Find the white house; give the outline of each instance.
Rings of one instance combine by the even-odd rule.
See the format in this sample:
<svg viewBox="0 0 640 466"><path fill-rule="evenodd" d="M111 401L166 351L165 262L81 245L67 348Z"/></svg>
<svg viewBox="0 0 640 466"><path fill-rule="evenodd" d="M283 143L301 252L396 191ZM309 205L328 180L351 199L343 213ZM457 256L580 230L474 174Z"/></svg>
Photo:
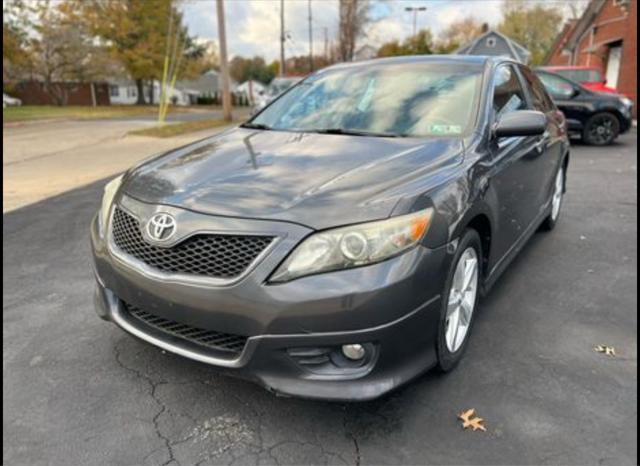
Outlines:
<svg viewBox="0 0 640 466"><path fill-rule="evenodd" d="M358 48L354 53L354 61L358 61L367 60L377 57L377 48L367 44L366 44Z"/></svg>
<svg viewBox="0 0 640 466"><path fill-rule="evenodd" d="M131 80L110 80L109 85L110 103L116 105L132 105L137 103L138 91L135 81ZM155 88L154 90L154 101L157 101L157 97L159 94ZM145 85L146 94L148 99L150 87ZM154 81L154 88L156 84Z"/></svg>
<svg viewBox="0 0 640 466"><path fill-rule="evenodd" d="M251 100L256 100L257 96L262 94L266 91L266 86L262 83L258 81L252 80L248 80L238 85L234 88L233 92L237 94L244 94Z"/></svg>
<svg viewBox="0 0 640 466"><path fill-rule="evenodd" d="M112 80L109 83L110 103L114 105L136 105L138 97L138 89L134 80ZM185 86L179 86L179 82L174 89L169 89L167 97L172 104L185 106L197 104L197 97L202 93L195 89L191 89ZM158 104L160 100L161 90L161 83L158 81L153 81L153 91L147 81L143 86L146 101ZM153 98L150 97L153 92Z"/></svg>

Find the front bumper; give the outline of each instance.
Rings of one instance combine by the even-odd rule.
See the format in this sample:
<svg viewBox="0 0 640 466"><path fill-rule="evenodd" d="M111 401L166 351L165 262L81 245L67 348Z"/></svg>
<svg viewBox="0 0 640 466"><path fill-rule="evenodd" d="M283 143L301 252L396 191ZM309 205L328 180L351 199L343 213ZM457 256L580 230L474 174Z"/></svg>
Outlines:
<svg viewBox="0 0 640 466"><path fill-rule="evenodd" d="M266 277L307 231L289 231L288 237L292 242L283 241L242 280L226 286L215 286L159 280L119 260L111 254L106 240L100 236L95 218L91 233L96 278L95 307L99 315L141 339L171 352L230 371L235 375L255 381L280 394L334 400L366 400L375 398L401 385L435 364L435 340L440 314L440 295L451 256L446 247L435 249L418 247L400 256L371 266L301 278L287 283L274 285L266 283ZM147 310L160 317L195 327L246 336L246 343L240 353L232 357L166 334L142 324L127 313L125 303ZM361 365L345 364L334 357L342 344L364 343L369 351ZM319 365L307 364L321 353L330 361Z"/></svg>

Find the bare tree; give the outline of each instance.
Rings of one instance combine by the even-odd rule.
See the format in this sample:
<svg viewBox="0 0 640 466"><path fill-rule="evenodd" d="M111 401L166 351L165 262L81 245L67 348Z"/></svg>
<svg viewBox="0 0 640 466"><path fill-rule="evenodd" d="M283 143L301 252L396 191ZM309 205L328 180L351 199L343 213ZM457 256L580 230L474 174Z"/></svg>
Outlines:
<svg viewBox="0 0 640 466"><path fill-rule="evenodd" d="M75 16L74 2L67 2L58 3L53 6L47 2L39 4L36 10L38 20L34 25L35 37L31 40L29 51L31 56L30 65L30 73L32 77L42 82L44 91L59 105L63 105L67 103L69 91L79 83L90 83L103 76L110 63L103 49L96 45L92 37Z"/></svg>
<svg viewBox="0 0 640 466"><path fill-rule="evenodd" d="M368 15L369 7L369 0L340 0L339 7L339 53L342 61L351 61L353 58L357 39L363 34L365 25L371 20Z"/></svg>
<svg viewBox="0 0 640 466"><path fill-rule="evenodd" d="M578 20L588 5L589 0L574 0L566 3L566 7L568 10L567 15L569 20Z"/></svg>

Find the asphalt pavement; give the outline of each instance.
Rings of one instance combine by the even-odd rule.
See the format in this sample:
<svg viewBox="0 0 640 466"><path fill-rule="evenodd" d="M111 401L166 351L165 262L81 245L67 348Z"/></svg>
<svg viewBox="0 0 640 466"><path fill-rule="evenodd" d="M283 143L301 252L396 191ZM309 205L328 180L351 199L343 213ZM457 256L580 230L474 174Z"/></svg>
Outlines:
<svg viewBox="0 0 640 466"><path fill-rule="evenodd" d="M446 376L429 372L404 388L372 403L340 404L280 398L251 383L223 376L208 366L161 351L96 318L92 306L93 281L88 240L88 223L99 204L104 180L3 215L3 463L7 465L272 464L637 464L637 133L631 133L609 148L573 146L566 195L561 219L555 231L536 234L486 299L482 301L466 357L457 369ZM462 430L457 414L472 407L485 421L487 432ZM616 358L600 354L592 348L600 344L615 346Z"/></svg>

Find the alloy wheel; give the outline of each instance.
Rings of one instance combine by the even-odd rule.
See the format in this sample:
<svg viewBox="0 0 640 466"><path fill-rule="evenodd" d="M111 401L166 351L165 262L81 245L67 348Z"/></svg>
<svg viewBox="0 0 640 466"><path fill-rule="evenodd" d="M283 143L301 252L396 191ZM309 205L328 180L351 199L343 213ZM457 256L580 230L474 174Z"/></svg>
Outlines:
<svg viewBox="0 0 640 466"><path fill-rule="evenodd" d="M559 214L563 196L564 180L564 170L561 168L558 172L555 181L554 191L552 199L552 204L551 219L555 222Z"/></svg>
<svg viewBox="0 0 640 466"><path fill-rule="evenodd" d="M611 116L604 114L595 117L591 123L588 130L589 138L594 144L601 145L605 145L609 143L614 139L616 131L614 122Z"/></svg>
<svg viewBox="0 0 640 466"><path fill-rule="evenodd" d="M468 247L460 257L455 270L448 298L445 326L445 339L448 350L453 353L460 349L464 341L469 330L472 316L476 302L476 295L478 290L479 266L478 254L473 247Z"/></svg>

